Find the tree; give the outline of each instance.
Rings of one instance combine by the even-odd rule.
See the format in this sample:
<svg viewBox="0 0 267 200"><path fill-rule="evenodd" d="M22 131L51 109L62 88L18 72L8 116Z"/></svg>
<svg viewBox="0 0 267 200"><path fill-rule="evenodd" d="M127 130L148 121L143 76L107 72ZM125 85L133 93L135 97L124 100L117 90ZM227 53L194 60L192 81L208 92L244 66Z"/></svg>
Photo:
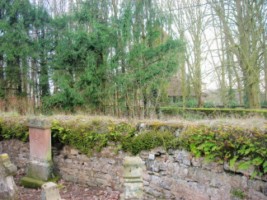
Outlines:
<svg viewBox="0 0 267 200"><path fill-rule="evenodd" d="M242 71L245 97L245 101L248 107L252 108L256 108L260 107L260 91L259 87L260 79L260 71L261 67L263 50L262 45L262 31L265 29L262 29L262 21L265 17L262 17L264 5L264 1L244 1L236 0L232 2L228 1L222 1L218 2L212 1L210 2L212 6L222 23L225 34L229 40L231 46L231 50L237 58L239 63L240 69ZM225 9L226 4L231 6L231 14L230 18L226 18ZM236 26L233 26L233 21Z"/></svg>

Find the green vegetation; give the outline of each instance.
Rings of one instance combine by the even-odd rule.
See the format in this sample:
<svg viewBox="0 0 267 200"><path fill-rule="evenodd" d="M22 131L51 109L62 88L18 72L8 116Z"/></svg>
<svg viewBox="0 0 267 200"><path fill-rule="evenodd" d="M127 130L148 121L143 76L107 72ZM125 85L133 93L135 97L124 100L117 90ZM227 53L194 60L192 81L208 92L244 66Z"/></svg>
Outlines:
<svg viewBox="0 0 267 200"><path fill-rule="evenodd" d="M267 173L267 135L262 130L256 129L246 129L237 127L223 126L210 127L202 125L192 125L185 128L182 124L174 125L169 125L162 123L151 123L146 131L139 133L133 125L125 122L115 122L108 120L94 120L86 121L78 118L71 120L53 120L52 127L52 142L54 146L61 145L69 145L79 150L84 154L91 155L95 152L101 151L105 147L110 145L115 147L120 150L134 154L138 154L143 150L148 150L161 146L167 149L184 149L190 152L197 157L204 157L208 160L211 160L222 163L226 161L230 163L230 167L233 169L245 170L251 167L255 168L255 174L260 176ZM0 119L0 135L1 139L18 139L24 141L28 138L28 134L26 124L22 117L16 117L14 118L4 118ZM182 131L177 138L174 132L178 129Z"/></svg>
<svg viewBox="0 0 267 200"><path fill-rule="evenodd" d="M193 0L180 2L171 0L160 1L144 0L81 0L77 1L69 0L65 3L57 0L38 1L28 0L1 0L0 5L0 111L16 111L22 114L34 113L52 114L56 112L73 113L81 111L92 114L107 114L115 116L120 116L147 118L154 116L160 117L160 106L165 105L171 105L171 101L184 108L190 108L199 107L210 108L215 106L213 102L222 106L232 108L242 104L245 108L257 109L267 106L267 76L266 7L265 1L259 1L255 3L245 2L240 3L240 0L226 1L216 5L212 0L198 6ZM218 62L214 59L214 55L218 55ZM201 110L205 116L208 110ZM208 35L207 28L213 33ZM212 47L212 40L217 48ZM209 90L215 86L216 90Z"/></svg>
<svg viewBox="0 0 267 200"><path fill-rule="evenodd" d="M21 185L27 188L32 188L34 189L41 188L41 187L45 182L41 180L38 180L33 178L27 177L23 177L20 181L20 185Z"/></svg>
<svg viewBox="0 0 267 200"><path fill-rule="evenodd" d="M174 143L176 148L181 147L187 150L197 157L203 156L208 160L215 160L218 162L230 161L230 167L242 170L247 170L250 166L254 166L256 171L257 171L257 175L267 174L267 135L263 133L257 129L251 130L247 130L237 127L229 127L225 126L213 128L205 126L191 126L193 127L188 127Z"/></svg>
<svg viewBox="0 0 267 200"><path fill-rule="evenodd" d="M205 117L209 118L222 117L246 117L255 115L267 117L267 110L263 109L250 109L234 108L236 109L228 108L207 108L209 107L203 108L191 108L171 107L161 107L161 112L165 115L175 116L176 115L182 116L186 118L188 118L188 116L195 116L196 119L200 118L205 118Z"/></svg>
<svg viewBox="0 0 267 200"><path fill-rule="evenodd" d="M242 200L243 198L244 200L246 196L243 190L238 188L235 188L231 190L231 192L232 196Z"/></svg>
<svg viewBox="0 0 267 200"><path fill-rule="evenodd" d="M158 111L159 103L167 96L165 90L167 81L178 69L179 65L177 55L183 53L184 42L173 36L170 25L166 22L170 21L167 15L163 15L160 7L154 1L125 1L119 4L106 0L101 1L95 0L80 1L76 4L70 3L71 11L51 16L52 11L47 8L39 1L38 5L31 4L29 0L2 0L0 4L0 103L5 111L14 109L21 113L26 113L29 107L36 111L46 113L51 113L55 111L68 112L74 112L80 110L97 113L111 113L115 115L142 115L149 116L149 113Z"/></svg>

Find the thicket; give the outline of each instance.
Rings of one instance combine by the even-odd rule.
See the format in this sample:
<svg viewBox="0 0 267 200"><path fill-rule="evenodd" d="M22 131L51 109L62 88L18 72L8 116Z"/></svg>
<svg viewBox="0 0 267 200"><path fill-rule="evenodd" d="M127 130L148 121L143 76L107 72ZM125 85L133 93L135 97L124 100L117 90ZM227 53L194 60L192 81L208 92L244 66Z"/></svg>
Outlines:
<svg viewBox="0 0 267 200"><path fill-rule="evenodd" d="M151 124L148 129L141 132L137 131L137 127L125 122L119 122L95 120L84 122L80 119L66 122L63 120L54 120L52 124L52 140L53 146L69 145L79 150L84 154L91 155L95 152L100 151L107 146L114 146L116 151L122 150L131 153L135 155L144 150L150 150L157 147L163 147L167 150L172 149L184 149L190 152L196 157L205 157L207 161L215 161L220 163L229 162L231 168L241 169L247 169L253 166L255 171L255 175L262 175L267 174L267 136L266 131L255 129L248 130L238 127L225 126L211 127L201 125L184 127L180 124L176 126L170 126L160 123ZM8 139L18 139L24 142L28 140L28 130L26 121L18 117L16 118L10 118L0 119L0 136L1 140ZM177 138L174 133L178 128L181 132Z"/></svg>

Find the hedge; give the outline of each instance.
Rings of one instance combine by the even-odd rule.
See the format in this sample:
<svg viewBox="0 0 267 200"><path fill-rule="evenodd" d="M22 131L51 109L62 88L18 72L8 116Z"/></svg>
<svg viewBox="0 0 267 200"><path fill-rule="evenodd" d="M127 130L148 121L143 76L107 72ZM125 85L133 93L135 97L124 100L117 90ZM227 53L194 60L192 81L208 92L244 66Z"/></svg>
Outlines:
<svg viewBox="0 0 267 200"><path fill-rule="evenodd" d="M170 116L178 115L185 116L189 113L194 114L196 114L196 118L198 116L214 118L215 117L222 117L231 116L244 117L254 115L259 115L265 117L267 117L267 109L252 109L234 108L236 109L228 108L191 108L171 107L161 107L161 112L165 115L172 115Z"/></svg>

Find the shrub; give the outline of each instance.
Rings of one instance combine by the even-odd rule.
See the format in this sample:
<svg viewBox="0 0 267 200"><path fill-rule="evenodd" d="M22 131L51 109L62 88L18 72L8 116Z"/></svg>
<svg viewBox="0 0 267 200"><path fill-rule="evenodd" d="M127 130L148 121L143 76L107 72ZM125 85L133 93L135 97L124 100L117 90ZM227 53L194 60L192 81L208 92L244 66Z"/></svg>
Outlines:
<svg viewBox="0 0 267 200"><path fill-rule="evenodd" d="M122 142L122 148L124 151L128 151L135 155L142 151L143 150L150 150L156 147L158 147L162 146L166 149L170 148L172 144L172 142L175 138L175 137L172 133L168 132L150 131L146 132L145 132L133 137L126 137Z"/></svg>

